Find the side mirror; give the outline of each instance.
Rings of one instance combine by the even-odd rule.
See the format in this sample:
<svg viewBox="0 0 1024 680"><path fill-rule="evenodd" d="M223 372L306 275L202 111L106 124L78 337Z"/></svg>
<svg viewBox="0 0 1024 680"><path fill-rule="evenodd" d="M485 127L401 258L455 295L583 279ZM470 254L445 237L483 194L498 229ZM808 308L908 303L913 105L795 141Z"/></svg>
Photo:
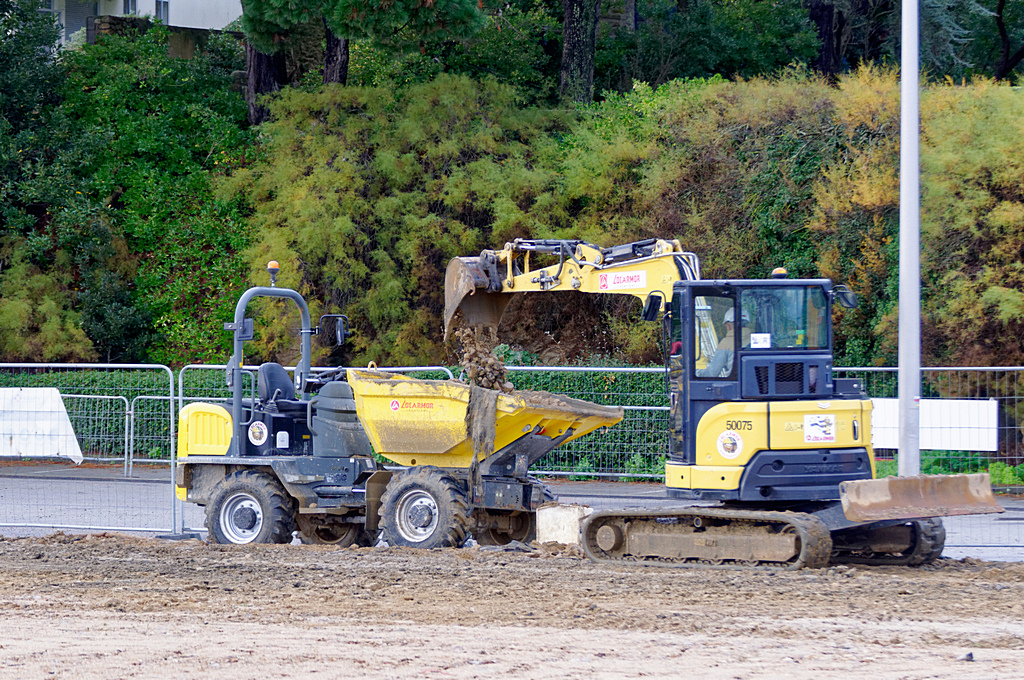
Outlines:
<svg viewBox="0 0 1024 680"><path fill-rule="evenodd" d="M850 309L858 308L857 307L859 303L856 294L850 290L846 285L839 285L834 288L833 291L835 298L841 306Z"/></svg>
<svg viewBox="0 0 1024 680"><path fill-rule="evenodd" d="M321 317L319 323L316 334L319 336L333 334L333 344L327 340L321 340L321 344L325 346L341 346L350 334L347 317L343 315L329 314Z"/></svg>
<svg viewBox="0 0 1024 680"><path fill-rule="evenodd" d="M642 319L645 321L655 321L658 317L658 313L662 307L663 297L657 293L650 293L645 301L642 313Z"/></svg>

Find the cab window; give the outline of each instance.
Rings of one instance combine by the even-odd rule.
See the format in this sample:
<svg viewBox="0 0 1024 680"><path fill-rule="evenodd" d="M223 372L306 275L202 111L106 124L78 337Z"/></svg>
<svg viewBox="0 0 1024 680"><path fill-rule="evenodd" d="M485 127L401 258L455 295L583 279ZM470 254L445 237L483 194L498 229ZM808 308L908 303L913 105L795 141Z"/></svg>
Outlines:
<svg viewBox="0 0 1024 680"><path fill-rule="evenodd" d="M828 326L829 313L825 291L819 286L765 287L754 287L743 290L740 297L740 305L745 322L749 325L749 330L742 339L742 347L752 349L784 348L789 349L825 349L829 347Z"/></svg>
<svg viewBox="0 0 1024 680"><path fill-rule="evenodd" d="M724 292L711 292L695 296L694 313L695 350L694 378L720 379L732 376L734 371L734 360L736 348L735 298L732 294Z"/></svg>

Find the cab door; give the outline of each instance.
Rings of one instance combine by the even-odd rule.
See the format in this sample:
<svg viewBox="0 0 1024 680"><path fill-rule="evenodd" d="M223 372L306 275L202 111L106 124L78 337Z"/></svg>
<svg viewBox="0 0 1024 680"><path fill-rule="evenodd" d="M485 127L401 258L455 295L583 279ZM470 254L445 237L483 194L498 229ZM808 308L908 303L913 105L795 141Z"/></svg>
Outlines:
<svg viewBox="0 0 1024 680"><path fill-rule="evenodd" d="M672 403L671 408L673 459L688 464L696 464L696 430L701 417L709 410L721 402L735 400L739 397L736 326L732 320L737 313L737 298L735 288L727 285L710 286L705 282L684 282L679 284L673 299L673 310L682 321L679 325L679 344L672 343L679 353L670 356L670 381L672 385ZM674 377L672 366L678 364Z"/></svg>

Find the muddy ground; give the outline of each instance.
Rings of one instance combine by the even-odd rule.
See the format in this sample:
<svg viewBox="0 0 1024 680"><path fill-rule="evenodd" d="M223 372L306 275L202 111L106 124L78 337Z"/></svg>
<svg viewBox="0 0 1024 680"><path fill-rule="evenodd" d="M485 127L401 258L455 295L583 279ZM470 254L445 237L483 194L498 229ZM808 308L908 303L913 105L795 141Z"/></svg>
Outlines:
<svg viewBox="0 0 1024 680"><path fill-rule="evenodd" d="M311 678L620 678L872 678L1024 678L1024 564L944 560L923 569L843 567L816 571L708 571L599 566L565 551L495 552L477 548L431 551L379 548L336 549L322 546L215 546L192 540L175 542L111 535L0 539L2 631L0 638L0 678Z"/></svg>

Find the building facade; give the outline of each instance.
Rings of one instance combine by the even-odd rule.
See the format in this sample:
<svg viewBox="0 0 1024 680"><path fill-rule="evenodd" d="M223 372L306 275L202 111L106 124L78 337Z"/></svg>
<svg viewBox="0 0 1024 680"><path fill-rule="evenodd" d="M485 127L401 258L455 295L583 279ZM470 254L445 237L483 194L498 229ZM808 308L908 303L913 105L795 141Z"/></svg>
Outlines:
<svg viewBox="0 0 1024 680"><path fill-rule="evenodd" d="M66 43L72 35L87 27L87 18L95 16L149 16L167 25L186 28L221 29L242 15L241 0L99 0L91 2L80 2L76 0L49 0L49 5L44 4L44 10L54 15L57 22L62 26L60 43Z"/></svg>

